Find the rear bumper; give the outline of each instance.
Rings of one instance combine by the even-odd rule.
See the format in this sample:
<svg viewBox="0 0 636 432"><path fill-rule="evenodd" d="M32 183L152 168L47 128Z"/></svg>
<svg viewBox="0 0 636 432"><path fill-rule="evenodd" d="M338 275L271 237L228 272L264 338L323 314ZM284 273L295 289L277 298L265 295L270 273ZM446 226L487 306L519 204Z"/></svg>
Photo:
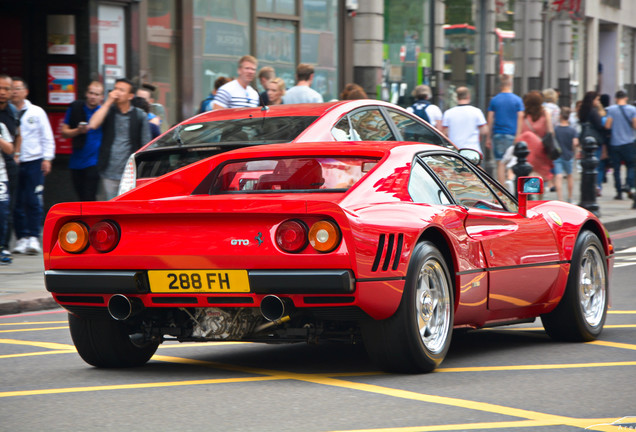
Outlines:
<svg viewBox="0 0 636 432"><path fill-rule="evenodd" d="M251 293L256 294L352 294L355 290L355 280L350 270L249 270L248 275ZM48 292L59 294L151 294L146 271L116 271L54 270L45 271L45 282ZM211 292L203 295L210 296Z"/></svg>

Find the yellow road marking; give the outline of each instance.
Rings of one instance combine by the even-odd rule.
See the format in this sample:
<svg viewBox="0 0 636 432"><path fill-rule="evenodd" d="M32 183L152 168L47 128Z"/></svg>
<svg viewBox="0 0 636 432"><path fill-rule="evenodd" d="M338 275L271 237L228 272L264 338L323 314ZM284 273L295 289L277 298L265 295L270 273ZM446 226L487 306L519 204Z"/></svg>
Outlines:
<svg viewBox="0 0 636 432"><path fill-rule="evenodd" d="M404 399L468 409L527 419L522 421L483 423L460 425L427 426L411 428L387 429L377 429L368 431L391 430L404 432L411 431L485 429L513 427L533 427L559 425L582 427L612 421L604 419L578 419L489 403L420 393L370 384L352 382L336 378L326 374L307 374L247 367L178 357L155 355L152 360L174 363L198 365L245 373L263 375L259 377L252 377L146 383L83 387L78 387L0 392L0 397L9 397L101 391L183 386L196 385L257 382L276 380L296 380L304 382ZM636 362L613 362L614 365L636 364ZM342 376L351 376L355 374L345 374ZM606 430L599 427L594 430Z"/></svg>
<svg viewBox="0 0 636 432"><path fill-rule="evenodd" d="M608 314L636 314L636 310L608 310Z"/></svg>
<svg viewBox="0 0 636 432"><path fill-rule="evenodd" d="M167 382L126 384L102 386L79 387L44 389L18 391L0 392L0 398L5 397L27 396L51 394L57 394L101 391L116 390L135 389L185 386L194 385L217 384L248 382L267 381L276 380L277 378L267 376L265 377L233 378L198 380L194 380Z"/></svg>
<svg viewBox="0 0 636 432"><path fill-rule="evenodd" d="M469 367L455 368L439 368L434 371L439 372L474 372L497 371L533 370L567 369L580 368L607 367L636 366L636 361L628 361L624 362L585 363L575 364L557 364L535 365L520 365L498 366Z"/></svg>
<svg viewBox="0 0 636 432"><path fill-rule="evenodd" d="M62 350L48 351L44 351L28 353L14 354L0 355L0 359L17 358L32 356L36 356L56 354L68 354L78 352L74 349L70 350Z"/></svg>
<svg viewBox="0 0 636 432"><path fill-rule="evenodd" d="M491 327L487 328L476 329L478 330L495 331L544 331L544 327ZM602 327L605 329L613 328L611 329L632 328L636 328L636 324L621 324L607 325L607 324Z"/></svg>
<svg viewBox="0 0 636 432"><path fill-rule="evenodd" d="M53 324L66 324L68 323L67 319L62 321L52 321L32 322L25 322L5 323L0 323L0 326L7 326L26 325L41 325L48 324L46 325Z"/></svg>
<svg viewBox="0 0 636 432"><path fill-rule="evenodd" d="M448 397L430 395L404 390L390 388L371 384L358 383L334 378L323 374L314 375L238 366L183 358L159 356L156 360L215 367L228 370L265 375L282 379L288 379L347 389L405 399L487 412L528 419L546 426L555 425L565 425L577 427L586 427L597 422L587 419L579 419L543 413L488 403Z"/></svg>
<svg viewBox="0 0 636 432"><path fill-rule="evenodd" d="M68 326L64 326L62 327L54 327L34 328L18 329L4 330L0 330L0 333L6 333L23 332L40 331L49 330L68 329Z"/></svg>
<svg viewBox="0 0 636 432"><path fill-rule="evenodd" d="M0 343L4 344L21 345L31 346L50 349L55 350L66 350L70 349L74 350L75 348L73 345L48 342L31 341L27 341L11 339L0 339Z"/></svg>
<svg viewBox="0 0 636 432"><path fill-rule="evenodd" d="M473 423L457 424L439 425L425 426L403 427L388 428L366 429L331 431L332 432L421 432L452 431L477 430L483 429L488 430L497 429L520 428L531 428L552 426L556 424L551 422L532 420L524 420L520 421L509 421L493 422ZM613 418L605 419L573 419L586 427L594 424L603 423L608 423L616 420ZM594 430L601 430L599 429L591 429Z"/></svg>
<svg viewBox="0 0 636 432"><path fill-rule="evenodd" d="M588 342L585 344L592 345L597 345L616 348L627 349L632 350L636 350L636 345L634 344L619 343L615 342L596 340L598 341L594 341Z"/></svg>

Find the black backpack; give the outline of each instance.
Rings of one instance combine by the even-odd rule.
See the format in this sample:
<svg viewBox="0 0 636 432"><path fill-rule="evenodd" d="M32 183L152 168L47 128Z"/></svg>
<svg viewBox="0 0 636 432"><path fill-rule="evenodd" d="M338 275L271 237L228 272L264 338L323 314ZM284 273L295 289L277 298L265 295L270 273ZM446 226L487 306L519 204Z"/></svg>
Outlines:
<svg viewBox="0 0 636 432"><path fill-rule="evenodd" d="M412 105L411 108L413 109L413 113L415 114L427 122L430 123L430 119L427 113L426 112L426 108L431 104L427 101L418 101Z"/></svg>

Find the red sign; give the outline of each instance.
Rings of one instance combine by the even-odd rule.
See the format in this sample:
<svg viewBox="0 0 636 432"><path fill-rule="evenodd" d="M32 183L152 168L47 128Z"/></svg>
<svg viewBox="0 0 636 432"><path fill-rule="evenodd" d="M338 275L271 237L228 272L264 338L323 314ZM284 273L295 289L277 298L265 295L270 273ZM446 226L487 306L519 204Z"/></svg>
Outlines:
<svg viewBox="0 0 636 432"><path fill-rule="evenodd" d="M584 9L583 0L551 0L551 5L550 12L551 16L555 18L558 17L562 19L569 19L567 18L578 20L584 18Z"/></svg>
<svg viewBox="0 0 636 432"><path fill-rule="evenodd" d="M103 46L104 53L103 51L104 64L109 65L117 65L117 44L113 43L105 43Z"/></svg>
<svg viewBox="0 0 636 432"><path fill-rule="evenodd" d="M71 139L64 138L61 133L64 120L65 116L65 112L52 112L48 113L49 121L51 125L53 132L55 142L56 146L56 154L72 154L72 143Z"/></svg>

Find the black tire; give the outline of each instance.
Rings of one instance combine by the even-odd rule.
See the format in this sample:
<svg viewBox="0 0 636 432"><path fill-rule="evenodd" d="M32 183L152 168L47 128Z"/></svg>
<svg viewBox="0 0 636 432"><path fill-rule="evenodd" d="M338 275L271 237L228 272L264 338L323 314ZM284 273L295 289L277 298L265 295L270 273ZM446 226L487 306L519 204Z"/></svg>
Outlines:
<svg viewBox="0 0 636 432"><path fill-rule="evenodd" d="M431 242L423 242L416 245L410 262L401 303L395 314L390 318L379 321L369 321L362 326L364 344L371 358L385 371L407 373L423 373L432 371L444 360L450 346L453 326L454 309L452 284L447 264L439 250Z"/></svg>
<svg viewBox="0 0 636 432"><path fill-rule="evenodd" d="M78 353L86 363L101 368L120 368L135 367L143 365L153 356L158 347L159 342L152 342L139 347L131 342L125 324L111 319L85 319L69 313L68 318L71 336Z"/></svg>
<svg viewBox="0 0 636 432"><path fill-rule="evenodd" d="M606 317L608 304L608 277L607 264L603 247L597 236L589 231L582 231L575 244L565 292L557 307L551 312L541 316L543 325L549 336L556 340L582 342L594 340L601 334Z"/></svg>

